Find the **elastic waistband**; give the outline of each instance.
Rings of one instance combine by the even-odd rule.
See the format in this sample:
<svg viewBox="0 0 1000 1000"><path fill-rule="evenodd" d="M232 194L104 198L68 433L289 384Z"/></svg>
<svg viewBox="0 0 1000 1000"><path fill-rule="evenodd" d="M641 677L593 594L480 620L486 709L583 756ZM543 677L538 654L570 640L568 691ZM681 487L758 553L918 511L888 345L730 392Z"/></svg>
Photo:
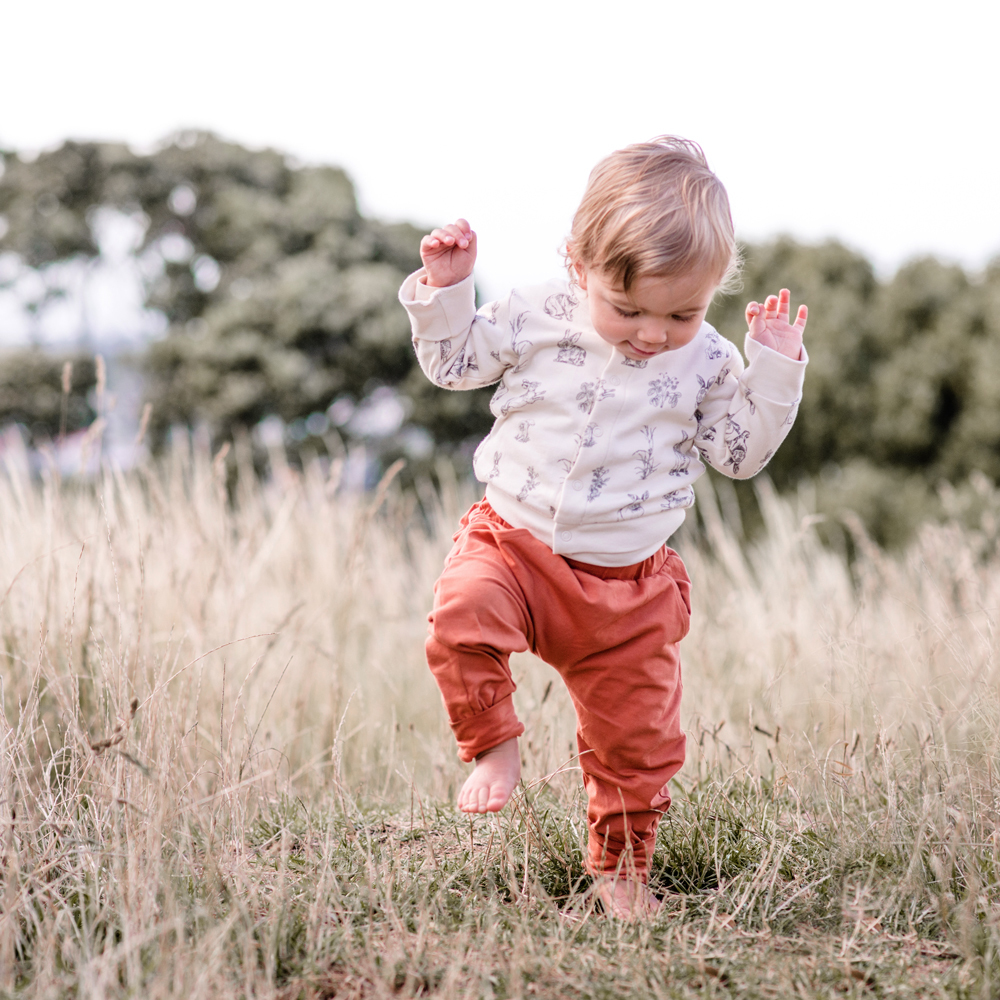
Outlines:
<svg viewBox="0 0 1000 1000"><path fill-rule="evenodd" d="M574 569L602 579L639 580L658 573L666 561L672 556L679 559L676 552L664 544L659 550L641 562L630 565L610 567L593 565L553 553L553 557L561 559ZM498 527L509 531L524 531L530 535L527 529L516 528L499 515L487 500L483 499L472 506L463 519L463 523L470 523L474 518L487 520ZM540 546L545 544L532 537Z"/></svg>

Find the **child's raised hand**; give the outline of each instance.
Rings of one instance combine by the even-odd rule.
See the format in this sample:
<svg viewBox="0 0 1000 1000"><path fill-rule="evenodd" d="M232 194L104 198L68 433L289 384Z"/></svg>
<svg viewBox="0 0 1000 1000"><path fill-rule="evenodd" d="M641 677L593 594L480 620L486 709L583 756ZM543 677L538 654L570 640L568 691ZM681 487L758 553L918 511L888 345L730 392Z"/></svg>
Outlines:
<svg viewBox="0 0 1000 1000"><path fill-rule="evenodd" d="M420 249L421 258L427 273L426 284L432 287L446 287L462 281L472 273L476 257L477 236L466 220L460 218L453 224L435 229L421 240Z"/></svg>
<svg viewBox="0 0 1000 1000"><path fill-rule="evenodd" d="M790 294L788 289L782 289L778 296L769 295L764 304L749 302L746 313L750 336L762 344L794 360L800 360L803 334L808 316L808 308L804 304L799 306L794 324L789 324L790 312Z"/></svg>

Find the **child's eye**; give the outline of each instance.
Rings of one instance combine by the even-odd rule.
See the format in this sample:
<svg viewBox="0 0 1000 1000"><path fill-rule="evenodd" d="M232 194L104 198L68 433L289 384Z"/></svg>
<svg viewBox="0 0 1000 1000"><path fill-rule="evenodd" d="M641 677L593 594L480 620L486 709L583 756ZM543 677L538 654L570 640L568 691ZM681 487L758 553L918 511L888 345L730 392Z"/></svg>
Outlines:
<svg viewBox="0 0 1000 1000"><path fill-rule="evenodd" d="M623 317L628 318L634 318L640 314L636 311L627 311L622 309L616 305L612 306L618 314Z"/></svg>
<svg viewBox="0 0 1000 1000"><path fill-rule="evenodd" d="M694 317L694 315L680 316L682 315L673 315L672 319L679 322L684 323L690 322Z"/></svg>

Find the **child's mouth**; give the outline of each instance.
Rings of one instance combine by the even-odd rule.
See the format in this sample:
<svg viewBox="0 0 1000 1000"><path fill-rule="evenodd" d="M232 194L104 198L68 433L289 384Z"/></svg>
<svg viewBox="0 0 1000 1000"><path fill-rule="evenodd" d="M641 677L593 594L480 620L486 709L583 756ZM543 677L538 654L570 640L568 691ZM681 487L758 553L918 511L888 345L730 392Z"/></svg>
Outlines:
<svg viewBox="0 0 1000 1000"><path fill-rule="evenodd" d="M627 342L630 349L636 353L645 357L651 357L661 352L660 349L649 350L645 350L636 346L631 342Z"/></svg>

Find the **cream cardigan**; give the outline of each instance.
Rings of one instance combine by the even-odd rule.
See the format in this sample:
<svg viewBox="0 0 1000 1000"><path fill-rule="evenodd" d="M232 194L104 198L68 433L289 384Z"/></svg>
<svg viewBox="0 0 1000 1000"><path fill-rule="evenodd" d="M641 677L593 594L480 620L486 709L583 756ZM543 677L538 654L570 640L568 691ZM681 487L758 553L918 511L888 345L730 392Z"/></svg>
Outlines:
<svg viewBox="0 0 1000 1000"><path fill-rule="evenodd" d="M600 566L631 565L653 554L678 529L694 499L693 483L705 472L705 462L731 478L750 478L764 467L790 429L800 400L807 355L796 362L746 337L747 368L736 348L705 322L690 344L643 361L629 359L601 338L591 325L585 293L563 281L517 291L476 311L472 276L448 288L431 288L422 282L423 268L406 278L399 297L409 314L418 361L430 380L447 389L469 389L499 382L490 404L496 424L474 452L476 478L487 484L486 498L505 521L528 530L558 554Z"/></svg>

